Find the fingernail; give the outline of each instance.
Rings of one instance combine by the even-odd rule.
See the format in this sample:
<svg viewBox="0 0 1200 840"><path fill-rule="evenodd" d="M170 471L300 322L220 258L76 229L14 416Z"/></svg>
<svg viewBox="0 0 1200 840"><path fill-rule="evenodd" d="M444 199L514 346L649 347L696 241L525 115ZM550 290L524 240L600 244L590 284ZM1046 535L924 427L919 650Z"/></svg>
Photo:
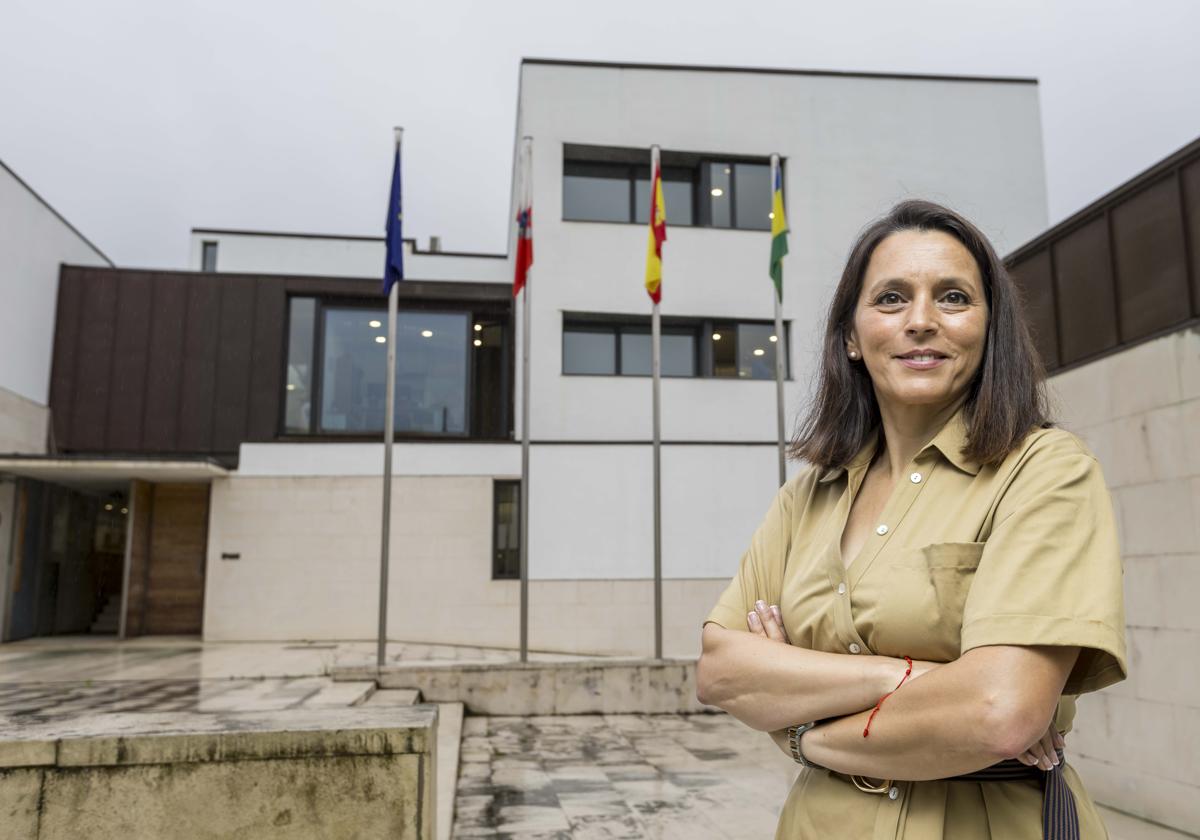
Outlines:
<svg viewBox="0 0 1200 840"><path fill-rule="evenodd" d="M757 600L755 603L756 610L765 610L766 606L765 602L761 600Z"/></svg>
<svg viewBox="0 0 1200 840"><path fill-rule="evenodd" d="M782 623L781 610L777 605L771 605L770 609L773 615L779 623Z"/></svg>
<svg viewBox="0 0 1200 840"><path fill-rule="evenodd" d="M750 612L752 613L748 613L748 619L749 623L753 626L759 624L759 620L758 615L754 612Z"/></svg>

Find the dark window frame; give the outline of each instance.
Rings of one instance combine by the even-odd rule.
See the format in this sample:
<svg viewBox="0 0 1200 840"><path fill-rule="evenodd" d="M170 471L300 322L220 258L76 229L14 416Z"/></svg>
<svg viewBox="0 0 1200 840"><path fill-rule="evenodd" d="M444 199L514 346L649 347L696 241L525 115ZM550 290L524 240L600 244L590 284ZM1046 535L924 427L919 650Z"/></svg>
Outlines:
<svg viewBox="0 0 1200 840"><path fill-rule="evenodd" d="M283 336L282 371L282 393L276 424L276 439L287 441L376 441L382 438L384 429L373 431L351 430L341 431L320 429L319 422L323 409L325 333L325 313L327 309L355 309L379 311L379 299L323 294L295 293L286 296ZM508 389L511 385L509 369L512 363L514 328L511 313L495 307L463 305L459 302L447 300L413 300L404 302L404 311L424 311L467 316L468 323L466 338L468 362L464 410L465 433L450 433L396 430L393 438L398 441L446 442L453 443L507 441L512 439L511 420ZM313 358L310 388L311 406L308 432L289 431L287 427L286 380L293 300L310 299L314 301L313 326ZM481 320L501 321L504 328L501 370L501 399L497 409L500 427L509 431L501 437L486 437L475 433L473 426L474 392L477 386L477 368L474 341L476 335L473 326ZM385 321L387 316L386 301L381 312Z"/></svg>
<svg viewBox="0 0 1200 840"><path fill-rule="evenodd" d="M520 580L520 556L521 548L520 541L521 505L520 479L494 479L492 483L493 487L492 502L492 526L491 577L492 581L501 580ZM516 567L515 571L510 568L505 569L500 562L498 540L500 495L502 488L511 488L515 488L516 532Z"/></svg>
<svg viewBox="0 0 1200 840"><path fill-rule="evenodd" d="M738 358L739 325L749 325L774 327L774 321L766 319L698 318L672 316L662 318L662 334L690 334L694 336L693 362L696 373L692 376L662 374L663 378L680 379L712 379L742 381L774 381L774 375L768 379L757 379L750 377L715 375L711 341L705 341L706 336L710 338L717 324L733 324L734 359ZM650 317L593 313L563 313L561 337L561 357L565 362L565 345L567 332L584 332L607 333L614 336L614 373L581 373L567 372L560 364L560 375L585 378L602 378L649 377L653 374L622 373L620 339L623 332L643 334L651 329ZM784 340L785 382L793 379L790 358L791 321L784 319L783 324Z"/></svg>
<svg viewBox="0 0 1200 840"><path fill-rule="evenodd" d="M587 146L576 144L564 144L562 179L562 221L601 224L646 224L637 220L636 185L639 175L649 176L648 150L618 147ZM737 224L737 164L770 165L770 157L663 151L660 157L664 181L687 181L692 184L691 224L676 226L757 232L769 232L769 228L741 227ZM585 175L589 177L610 177L616 180L627 180L629 185L629 212L627 221L573 218L566 215L566 180L569 175ZM711 201L705 200L711 192L710 165L726 165L730 167L729 185L730 226L712 225ZM688 170L690 178L669 177L669 173L677 174ZM781 158L780 165L786 183L786 161ZM786 213L786 189L784 200Z"/></svg>

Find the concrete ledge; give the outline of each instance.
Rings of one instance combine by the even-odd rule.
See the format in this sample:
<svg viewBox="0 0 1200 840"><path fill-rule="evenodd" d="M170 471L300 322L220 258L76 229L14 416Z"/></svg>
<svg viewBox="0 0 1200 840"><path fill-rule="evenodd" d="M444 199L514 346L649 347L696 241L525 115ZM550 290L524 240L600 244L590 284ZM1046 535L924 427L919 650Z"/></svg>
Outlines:
<svg viewBox="0 0 1200 840"><path fill-rule="evenodd" d="M666 714L718 711L696 700L695 659L588 659L545 662L432 663L428 662L395 663L380 669L364 665L335 666L334 680L376 679L381 689L417 689L426 703L461 702L469 713L495 715L546 715L616 713Z"/></svg>
<svg viewBox="0 0 1200 840"><path fill-rule="evenodd" d="M380 836L435 840L437 706L424 706L211 714L182 713L97 715L87 719L0 727L0 840L54 840L83 837L168 840L217 837L306 838L341 836Z"/></svg>

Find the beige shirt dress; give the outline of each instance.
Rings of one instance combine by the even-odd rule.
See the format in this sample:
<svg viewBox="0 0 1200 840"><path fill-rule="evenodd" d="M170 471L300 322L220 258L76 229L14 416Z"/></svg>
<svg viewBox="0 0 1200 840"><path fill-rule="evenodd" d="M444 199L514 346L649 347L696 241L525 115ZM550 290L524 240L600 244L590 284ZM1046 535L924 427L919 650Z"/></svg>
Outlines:
<svg viewBox="0 0 1200 840"><path fill-rule="evenodd" d="M1100 689L1126 678L1122 566L1111 500L1098 462L1077 437L1061 429L1034 429L999 467L981 467L960 454L967 433L960 409L906 467L859 555L846 568L839 548L850 508L880 439L878 430L843 471L809 467L784 485L740 562L740 568L706 619L729 629L748 631L747 616L757 599L779 605L791 644L828 652L881 655L948 662L983 644L1080 646L1081 654L1067 681L1055 720L1059 732L1069 732L1075 711L1075 695ZM806 768L797 778L782 809L775 840L1034 840L1042 837L1042 788L1036 780L993 782L930 781L896 782L896 797L861 792L843 776ZM1064 774L1076 801L1082 839L1107 838L1103 823L1071 763L1068 736Z"/></svg>

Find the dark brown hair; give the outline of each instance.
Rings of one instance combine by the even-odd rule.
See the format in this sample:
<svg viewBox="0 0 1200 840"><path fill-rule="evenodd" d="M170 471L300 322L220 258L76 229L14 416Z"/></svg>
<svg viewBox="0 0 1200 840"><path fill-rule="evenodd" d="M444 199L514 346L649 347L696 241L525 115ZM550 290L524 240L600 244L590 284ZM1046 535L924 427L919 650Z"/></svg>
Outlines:
<svg viewBox="0 0 1200 840"><path fill-rule="evenodd" d="M817 392L789 447L788 455L826 469L846 466L882 421L870 375L864 364L851 362L847 355L847 337L852 324L866 269L874 250L887 236L904 230L941 231L954 237L972 254L979 269L990 311L981 366L969 385L962 411L969 439L961 454L982 465L999 463L1035 427L1049 427L1044 367L1032 341L1018 290L986 237L976 226L952 210L925 200L908 200L895 205L887 215L868 226L853 245L831 304L826 324Z"/></svg>

